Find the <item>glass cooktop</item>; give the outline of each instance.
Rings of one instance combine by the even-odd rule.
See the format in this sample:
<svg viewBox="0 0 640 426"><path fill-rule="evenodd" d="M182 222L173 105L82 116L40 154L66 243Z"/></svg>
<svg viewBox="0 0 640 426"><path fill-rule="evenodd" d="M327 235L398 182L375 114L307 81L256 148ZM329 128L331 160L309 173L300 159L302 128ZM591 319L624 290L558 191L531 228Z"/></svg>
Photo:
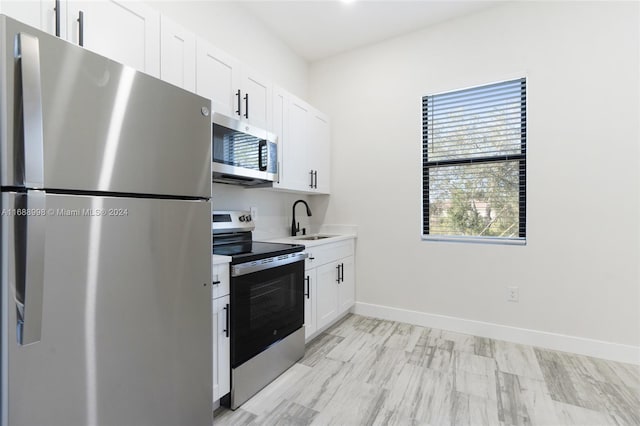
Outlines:
<svg viewBox="0 0 640 426"><path fill-rule="evenodd" d="M236 264L292 253L299 252L304 250L304 245L279 243L272 243L251 241L219 245L214 245L213 250L213 254L231 256L232 260L231 264Z"/></svg>

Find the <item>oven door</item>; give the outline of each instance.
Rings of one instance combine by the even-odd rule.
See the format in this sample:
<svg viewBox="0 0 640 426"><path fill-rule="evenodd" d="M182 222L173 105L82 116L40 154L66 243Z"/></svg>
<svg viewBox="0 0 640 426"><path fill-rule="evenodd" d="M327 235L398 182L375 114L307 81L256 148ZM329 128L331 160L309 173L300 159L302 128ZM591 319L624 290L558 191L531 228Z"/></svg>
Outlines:
<svg viewBox="0 0 640 426"><path fill-rule="evenodd" d="M304 259L291 263L262 270L231 278L231 364L233 368L237 367L275 343L302 327L304 322Z"/></svg>

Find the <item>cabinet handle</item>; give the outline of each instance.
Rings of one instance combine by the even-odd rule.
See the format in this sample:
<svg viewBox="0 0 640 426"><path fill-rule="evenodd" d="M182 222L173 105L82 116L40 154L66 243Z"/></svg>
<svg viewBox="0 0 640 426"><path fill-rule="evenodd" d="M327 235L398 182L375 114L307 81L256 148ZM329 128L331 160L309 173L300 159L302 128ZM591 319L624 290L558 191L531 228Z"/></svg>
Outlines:
<svg viewBox="0 0 640 426"><path fill-rule="evenodd" d="M84 15L83 11L79 11L78 16L77 22L79 23L79 46L84 46Z"/></svg>
<svg viewBox="0 0 640 426"><path fill-rule="evenodd" d="M222 282L217 280L215 281L214 282L213 280L212 285L218 285Z"/></svg>
<svg viewBox="0 0 640 426"><path fill-rule="evenodd" d="M310 170L310 188L313 188L314 186L314 175L313 170Z"/></svg>
<svg viewBox="0 0 640 426"><path fill-rule="evenodd" d="M55 0L55 5L54 9L55 13L55 35L60 38L60 0Z"/></svg>
<svg viewBox="0 0 640 426"><path fill-rule="evenodd" d="M230 315L229 308L229 304L226 304L226 305L223 309L226 311L225 314L226 319L225 328L223 331L225 333L226 337L229 337L229 321Z"/></svg>
<svg viewBox="0 0 640 426"><path fill-rule="evenodd" d="M241 113L241 92L239 88L236 94L238 107L237 110L235 111L240 117Z"/></svg>
<svg viewBox="0 0 640 426"><path fill-rule="evenodd" d="M316 171L318 170L314 171L314 188L317 189L317 183L318 181L317 174L318 172Z"/></svg>
<svg viewBox="0 0 640 426"><path fill-rule="evenodd" d="M305 295L308 298L306 299L310 299L310 278L308 275L305 279L306 284L307 288Z"/></svg>
<svg viewBox="0 0 640 426"><path fill-rule="evenodd" d="M311 255L309 255L308 259L311 260L316 260L314 259L316 258Z"/></svg>
<svg viewBox="0 0 640 426"><path fill-rule="evenodd" d="M341 282L344 282L344 263L341 263L340 266L340 278Z"/></svg>
<svg viewBox="0 0 640 426"><path fill-rule="evenodd" d="M335 280L339 283L341 282L340 275L340 266L339 263L336 267L337 271L337 280Z"/></svg>
<svg viewBox="0 0 640 426"><path fill-rule="evenodd" d="M244 98L245 102L245 112L244 116L247 120L249 117L249 94L247 93Z"/></svg>

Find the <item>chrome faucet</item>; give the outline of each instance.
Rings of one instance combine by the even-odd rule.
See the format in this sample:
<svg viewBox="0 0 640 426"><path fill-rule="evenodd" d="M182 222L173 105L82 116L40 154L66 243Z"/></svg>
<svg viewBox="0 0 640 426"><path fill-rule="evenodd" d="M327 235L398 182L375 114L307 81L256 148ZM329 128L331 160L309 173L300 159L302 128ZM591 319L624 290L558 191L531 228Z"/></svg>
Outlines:
<svg viewBox="0 0 640 426"><path fill-rule="evenodd" d="M300 230L299 223L296 222L295 215L295 208L298 203L303 203L306 207L306 211L308 216L312 216L311 210L310 209L306 201L302 200L298 200L294 202L292 209L292 217L291 232L291 236L296 236L297 234ZM303 233L304 235L304 230Z"/></svg>

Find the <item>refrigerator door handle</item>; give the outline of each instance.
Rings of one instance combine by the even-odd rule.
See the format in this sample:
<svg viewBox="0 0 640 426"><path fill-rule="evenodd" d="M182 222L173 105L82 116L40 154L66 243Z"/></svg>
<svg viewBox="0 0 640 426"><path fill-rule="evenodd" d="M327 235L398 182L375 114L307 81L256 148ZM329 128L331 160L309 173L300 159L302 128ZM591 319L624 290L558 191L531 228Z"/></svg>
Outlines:
<svg viewBox="0 0 640 426"><path fill-rule="evenodd" d="M24 185L28 188L40 189L44 188L44 151L41 78L39 38L25 33L18 33L17 40L16 58L20 58L20 64L22 87L23 120L24 124Z"/></svg>
<svg viewBox="0 0 640 426"><path fill-rule="evenodd" d="M41 341L43 304L45 239L46 225L46 196L44 191L31 190L24 194L18 194L16 202L15 231L22 238L23 244L15 247L16 267L16 303L18 310L17 338L19 345L25 345Z"/></svg>

